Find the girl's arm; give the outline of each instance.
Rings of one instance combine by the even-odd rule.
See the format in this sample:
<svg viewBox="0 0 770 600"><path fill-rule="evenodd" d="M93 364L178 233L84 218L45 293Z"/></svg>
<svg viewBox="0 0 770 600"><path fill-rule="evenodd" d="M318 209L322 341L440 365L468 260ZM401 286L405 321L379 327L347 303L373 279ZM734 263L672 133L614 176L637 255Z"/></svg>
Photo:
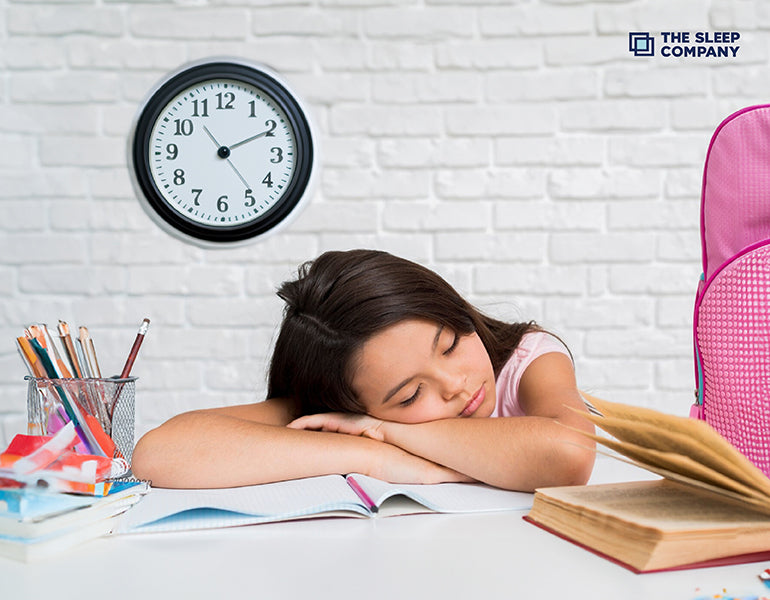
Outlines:
<svg viewBox="0 0 770 600"><path fill-rule="evenodd" d="M571 409L586 410L576 386L573 367L569 357L559 353L549 353L538 358L524 371L519 388L519 402L527 417L473 418L452 418L416 424L404 424L363 417L330 416L330 421L319 426L318 416L303 417L292 425L366 435L397 446L409 452L446 466L477 480L502 488L529 491L541 486L583 484L590 476L594 459L593 442L568 427L592 432L592 425Z"/></svg>
<svg viewBox="0 0 770 600"><path fill-rule="evenodd" d="M285 427L292 419L294 414L290 403L280 399L272 399L255 404L195 411L178 415L140 438L133 454L132 470L138 478L150 480L156 487L190 488L232 487L319 475L358 472L394 482L419 482L430 483L468 479L457 473L391 445L371 439L334 433L296 430Z"/></svg>

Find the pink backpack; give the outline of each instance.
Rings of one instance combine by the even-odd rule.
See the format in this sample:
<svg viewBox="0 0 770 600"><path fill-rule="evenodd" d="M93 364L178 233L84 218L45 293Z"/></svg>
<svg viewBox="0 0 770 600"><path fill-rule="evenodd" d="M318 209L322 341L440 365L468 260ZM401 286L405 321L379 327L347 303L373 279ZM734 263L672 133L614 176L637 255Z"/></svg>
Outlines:
<svg viewBox="0 0 770 600"><path fill-rule="evenodd" d="M690 416L704 419L770 477L770 104L744 108L726 118L713 134L704 166L701 202L701 234L703 274L697 290L694 315L694 345L697 385L696 400Z"/></svg>

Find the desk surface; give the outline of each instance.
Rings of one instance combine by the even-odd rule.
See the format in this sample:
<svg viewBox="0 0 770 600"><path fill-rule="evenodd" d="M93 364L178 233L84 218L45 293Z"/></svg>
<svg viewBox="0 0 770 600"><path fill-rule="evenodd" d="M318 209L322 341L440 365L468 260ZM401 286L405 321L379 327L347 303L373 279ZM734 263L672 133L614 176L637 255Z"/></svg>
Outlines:
<svg viewBox="0 0 770 600"><path fill-rule="evenodd" d="M30 565L0 558L0 598L54 598L61 600L99 596L114 600L166 597L179 598L227 598L233 596L266 599L388 599L413 598L440 599L547 598L648 600L729 597L770 597L770 592L756 577L768 564L759 563L708 569L637 575L522 521L523 512L453 515L428 514L376 519L319 519L207 531L120 536L98 539L71 550L68 554ZM648 473L600 456L592 482L648 478Z"/></svg>

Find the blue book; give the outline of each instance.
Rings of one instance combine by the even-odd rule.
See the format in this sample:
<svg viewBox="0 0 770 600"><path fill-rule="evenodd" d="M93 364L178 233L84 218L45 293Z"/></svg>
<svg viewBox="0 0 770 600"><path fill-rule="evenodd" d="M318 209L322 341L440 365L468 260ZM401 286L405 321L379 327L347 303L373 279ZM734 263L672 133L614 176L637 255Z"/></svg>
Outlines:
<svg viewBox="0 0 770 600"><path fill-rule="evenodd" d="M0 488L0 519L27 520L37 519L77 509L91 504L97 499L92 496L50 492L39 488L30 486L21 488ZM2 525L0 525L0 533L2 533Z"/></svg>
<svg viewBox="0 0 770 600"><path fill-rule="evenodd" d="M31 486L20 488L0 488L0 535L3 535L2 519L11 519L21 521L34 521L89 506L100 502L106 497L114 498L126 490L136 488L137 485L142 486L143 482L128 480L108 482L109 488L105 495L95 495L52 492L42 488Z"/></svg>
<svg viewBox="0 0 770 600"><path fill-rule="evenodd" d="M113 482L108 494L101 496L82 495L41 491L34 488L0 488L0 556L24 560L30 560L55 553L74 544L110 533L115 526L115 518L140 500L150 487L146 482L136 481Z"/></svg>

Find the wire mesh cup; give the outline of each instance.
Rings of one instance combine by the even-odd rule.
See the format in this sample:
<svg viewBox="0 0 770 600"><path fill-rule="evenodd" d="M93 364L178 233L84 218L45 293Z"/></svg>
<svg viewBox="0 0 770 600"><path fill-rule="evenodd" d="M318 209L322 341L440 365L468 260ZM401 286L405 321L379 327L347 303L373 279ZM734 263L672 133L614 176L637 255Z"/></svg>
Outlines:
<svg viewBox="0 0 770 600"><path fill-rule="evenodd" d="M88 413L98 421L105 433L111 437L116 446L115 457L121 456L131 465L134 443L135 403L135 388L136 376L123 379L113 378L68 378L60 379L28 377L27 399L28 435L54 435L69 419L62 401L75 402L82 413Z"/></svg>

